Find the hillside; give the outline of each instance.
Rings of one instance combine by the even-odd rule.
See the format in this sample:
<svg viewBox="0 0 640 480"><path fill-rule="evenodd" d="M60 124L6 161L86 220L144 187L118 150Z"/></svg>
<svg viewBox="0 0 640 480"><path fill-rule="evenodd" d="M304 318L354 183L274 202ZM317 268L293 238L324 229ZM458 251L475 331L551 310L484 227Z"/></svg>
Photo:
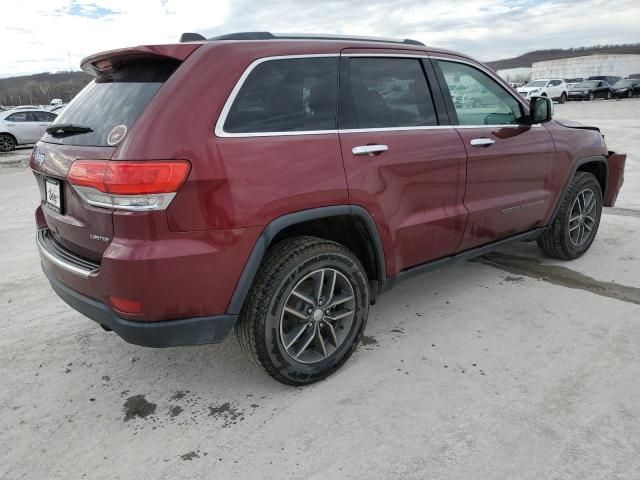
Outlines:
<svg viewBox="0 0 640 480"><path fill-rule="evenodd" d="M42 73L33 75L5 78L0 78L0 105L49 104L51 99L60 98L66 103L82 89L93 78L89 75L80 71L74 72Z"/></svg>
<svg viewBox="0 0 640 480"><path fill-rule="evenodd" d="M492 69L497 70L521 67L531 67L534 62L560 59L599 54L640 54L640 43L634 44L612 45L602 45L564 49L555 49L541 50L529 52L517 57L494 61L486 62Z"/></svg>

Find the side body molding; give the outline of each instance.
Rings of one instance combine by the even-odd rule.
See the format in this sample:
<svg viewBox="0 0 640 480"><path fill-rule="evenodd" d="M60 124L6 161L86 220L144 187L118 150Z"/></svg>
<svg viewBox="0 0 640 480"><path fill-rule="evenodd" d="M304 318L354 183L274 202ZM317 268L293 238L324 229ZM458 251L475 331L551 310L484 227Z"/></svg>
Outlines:
<svg viewBox="0 0 640 480"><path fill-rule="evenodd" d="M271 243L278 233L290 226L317 219L344 215L356 217L363 222L372 245L378 276L382 284L386 279L386 274L383 247L377 227L372 217L367 210L362 207L354 205L335 205L290 213L277 218L267 224L257 240L244 268L227 309L228 314L239 314L264 256Z"/></svg>

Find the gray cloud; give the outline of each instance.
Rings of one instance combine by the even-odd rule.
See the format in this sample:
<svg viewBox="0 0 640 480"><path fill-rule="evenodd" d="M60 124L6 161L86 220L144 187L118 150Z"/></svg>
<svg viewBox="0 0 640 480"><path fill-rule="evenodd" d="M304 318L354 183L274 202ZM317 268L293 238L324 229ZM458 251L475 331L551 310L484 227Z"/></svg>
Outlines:
<svg viewBox="0 0 640 480"><path fill-rule="evenodd" d="M640 40L637 23L640 18L640 3L634 0L619 0L614 6L602 0L533 1L527 0L483 2L469 1L455 2L403 0L392 2L380 0L351 0L315 2L291 0L234 0L225 25L203 33L209 36L235 31L312 32L387 36L422 40L429 45L461 51L485 60L490 60L514 56L528 51L549 48L563 48L614 43L632 43Z"/></svg>

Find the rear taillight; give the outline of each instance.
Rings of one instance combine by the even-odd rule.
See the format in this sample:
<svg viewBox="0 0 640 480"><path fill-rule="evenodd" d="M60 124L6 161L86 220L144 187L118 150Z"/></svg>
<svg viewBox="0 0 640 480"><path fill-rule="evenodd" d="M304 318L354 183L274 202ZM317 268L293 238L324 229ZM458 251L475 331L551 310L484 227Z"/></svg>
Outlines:
<svg viewBox="0 0 640 480"><path fill-rule="evenodd" d="M88 203L95 206L129 210L161 210L167 207L188 176L190 169L190 163L184 160L158 161L113 161L91 160L77 160L72 165L68 173L68 180L78 194Z"/></svg>

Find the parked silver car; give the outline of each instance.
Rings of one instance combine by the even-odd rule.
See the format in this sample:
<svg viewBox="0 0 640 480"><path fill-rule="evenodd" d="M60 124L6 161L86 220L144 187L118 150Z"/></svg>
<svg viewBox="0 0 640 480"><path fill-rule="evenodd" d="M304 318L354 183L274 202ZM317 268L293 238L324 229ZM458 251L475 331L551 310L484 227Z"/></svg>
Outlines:
<svg viewBox="0 0 640 480"><path fill-rule="evenodd" d="M16 110L0 111L0 151L11 151L18 145L35 143L42 137L46 129L57 116L56 114L42 109L22 109Z"/></svg>

